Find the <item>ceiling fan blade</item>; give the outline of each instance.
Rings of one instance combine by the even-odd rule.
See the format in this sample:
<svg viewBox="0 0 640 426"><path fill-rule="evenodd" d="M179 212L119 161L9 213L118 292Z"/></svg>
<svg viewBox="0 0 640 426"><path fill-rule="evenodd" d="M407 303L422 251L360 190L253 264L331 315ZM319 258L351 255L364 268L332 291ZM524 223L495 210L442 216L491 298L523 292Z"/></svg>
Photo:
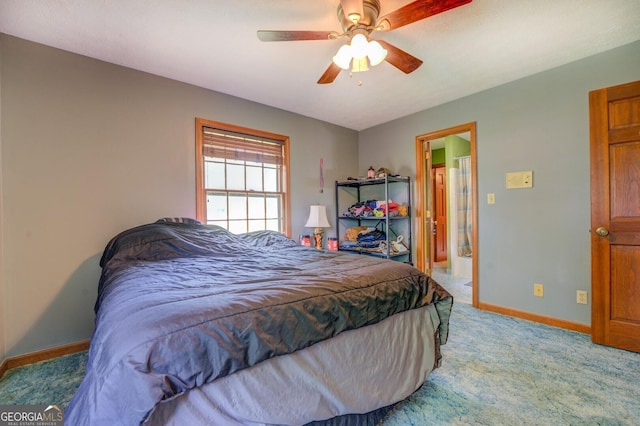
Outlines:
<svg viewBox="0 0 640 426"><path fill-rule="evenodd" d="M328 84L333 82L338 75L342 69L334 63L332 62L331 64L326 70L317 82L317 84Z"/></svg>
<svg viewBox="0 0 640 426"><path fill-rule="evenodd" d="M285 30L281 31L275 30L260 30L256 32L258 37L261 41L269 42L274 41L294 41L317 40L328 40L337 38L338 34L334 31L289 31Z"/></svg>
<svg viewBox="0 0 640 426"><path fill-rule="evenodd" d="M380 31L389 31L446 11L463 5L471 2L473 0L416 0L384 16L379 19L377 25Z"/></svg>
<svg viewBox="0 0 640 426"><path fill-rule="evenodd" d="M352 18L348 15L354 14L358 14L359 18L363 17L363 0L339 0L344 14L347 20L352 21Z"/></svg>
<svg viewBox="0 0 640 426"><path fill-rule="evenodd" d="M389 63L405 73L408 74L414 71L422 65L423 61L402 50L383 40L376 40L381 44L383 48L387 50L387 55L385 59Z"/></svg>

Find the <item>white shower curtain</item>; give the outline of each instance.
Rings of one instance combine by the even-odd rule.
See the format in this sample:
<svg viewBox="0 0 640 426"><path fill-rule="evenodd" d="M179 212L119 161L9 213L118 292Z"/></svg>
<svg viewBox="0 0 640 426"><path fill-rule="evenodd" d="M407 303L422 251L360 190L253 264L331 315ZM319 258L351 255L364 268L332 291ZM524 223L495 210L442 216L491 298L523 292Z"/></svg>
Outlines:
<svg viewBox="0 0 640 426"><path fill-rule="evenodd" d="M457 237L458 244L457 248L458 256L467 257L472 256L471 236L472 232L472 204L471 181L471 166L470 157L463 157L458 159L459 168L458 171L459 175L458 179L457 198Z"/></svg>

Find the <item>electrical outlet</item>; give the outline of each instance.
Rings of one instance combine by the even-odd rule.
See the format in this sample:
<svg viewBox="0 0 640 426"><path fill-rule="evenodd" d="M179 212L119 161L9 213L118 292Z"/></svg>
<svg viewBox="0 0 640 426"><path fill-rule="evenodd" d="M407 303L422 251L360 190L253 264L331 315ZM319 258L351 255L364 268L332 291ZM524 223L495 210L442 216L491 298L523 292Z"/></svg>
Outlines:
<svg viewBox="0 0 640 426"><path fill-rule="evenodd" d="M544 285L542 284L536 284L538 283L534 284L534 296L541 297L545 296L544 295Z"/></svg>
<svg viewBox="0 0 640 426"><path fill-rule="evenodd" d="M487 203L491 205L494 204L495 204L495 193L488 193L487 196Z"/></svg>
<svg viewBox="0 0 640 426"><path fill-rule="evenodd" d="M586 291L582 291L578 290L577 293L577 298L576 300L578 304L588 304L588 292Z"/></svg>

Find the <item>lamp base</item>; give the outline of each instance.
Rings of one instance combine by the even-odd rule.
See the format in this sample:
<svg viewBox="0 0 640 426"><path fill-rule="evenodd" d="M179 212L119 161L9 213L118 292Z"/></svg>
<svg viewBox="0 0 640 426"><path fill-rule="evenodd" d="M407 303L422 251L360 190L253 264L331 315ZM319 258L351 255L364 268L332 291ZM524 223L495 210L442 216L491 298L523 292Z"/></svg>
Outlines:
<svg viewBox="0 0 640 426"><path fill-rule="evenodd" d="M315 247L317 249L323 249L323 244L324 230L321 228L319 228L318 227L314 229L314 233Z"/></svg>

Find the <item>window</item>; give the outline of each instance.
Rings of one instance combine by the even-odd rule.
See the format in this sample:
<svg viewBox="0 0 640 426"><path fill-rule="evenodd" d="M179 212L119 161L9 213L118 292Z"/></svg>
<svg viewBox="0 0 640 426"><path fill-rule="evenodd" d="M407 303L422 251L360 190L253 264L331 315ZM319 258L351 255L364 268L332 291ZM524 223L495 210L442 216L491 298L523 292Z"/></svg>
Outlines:
<svg viewBox="0 0 640 426"><path fill-rule="evenodd" d="M197 118L196 123L197 182L196 195L197 219L204 223L218 225L236 234L260 230L275 230L290 236L288 189L289 185L288 171L289 167L289 137Z"/></svg>

